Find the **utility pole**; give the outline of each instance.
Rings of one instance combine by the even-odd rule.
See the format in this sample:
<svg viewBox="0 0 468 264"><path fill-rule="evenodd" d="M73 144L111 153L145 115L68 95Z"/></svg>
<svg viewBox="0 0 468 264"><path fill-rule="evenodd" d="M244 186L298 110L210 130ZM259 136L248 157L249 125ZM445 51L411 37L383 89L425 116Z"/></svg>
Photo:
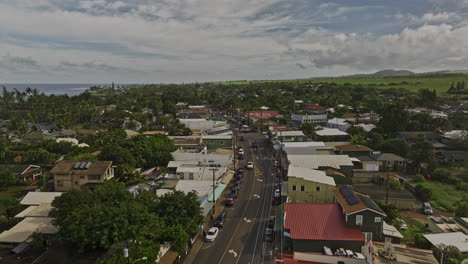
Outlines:
<svg viewBox="0 0 468 264"><path fill-rule="evenodd" d="M209 171L210 169L213 173L213 201L212 214L214 218L215 212L215 201L216 203L215 198L215 172L219 170L216 168L210 168Z"/></svg>
<svg viewBox="0 0 468 264"><path fill-rule="evenodd" d="M386 179L387 183L386 194L386 205L388 205L389 193L389 174L390 173L386 172Z"/></svg>

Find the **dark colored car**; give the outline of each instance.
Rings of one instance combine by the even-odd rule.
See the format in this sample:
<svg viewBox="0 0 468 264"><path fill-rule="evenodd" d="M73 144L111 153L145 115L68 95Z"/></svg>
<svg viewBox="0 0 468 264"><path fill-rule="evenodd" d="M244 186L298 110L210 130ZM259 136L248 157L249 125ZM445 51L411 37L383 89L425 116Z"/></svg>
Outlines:
<svg viewBox="0 0 468 264"><path fill-rule="evenodd" d="M228 198L226 201L225 205L228 206L233 206L235 204L236 200L233 198Z"/></svg>
<svg viewBox="0 0 468 264"><path fill-rule="evenodd" d="M273 241L273 230L269 228L268 227L265 231L265 241L269 242Z"/></svg>
<svg viewBox="0 0 468 264"><path fill-rule="evenodd" d="M253 149L257 149L258 148L258 144L255 142L253 142L251 148Z"/></svg>
<svg viewBox="0 0 468 264"><path fill-rule="evenodd" d="M240 136L239 140L242 141L244 141L244 136Z"/></svg>
<svg viewBox="0 0 468 264"><path fill-rule="evenodd" d="M244 155L243 154L239 154L238 156L238 160L243 160L244 159Z"/></svg>
<svg viewBox="0 0 468 264"><path fill-rule="evenodd" d="M224 223L226 218L226 214L225 212L221 212L216 219L214 225L216 227L222 228L224 225Z"/></svg>
<svg viewBox="0 0 468 264"><path fill-rule="evenodd" d="M236 190L232 190L228 197L229 198L235 198L233 199L237 198L238 194L238 191Z"/></svg>
<svg viewBox="0 0 468 264"><path fill-rule="evenodd" d="M239 169L238 167L237 173L241 173L242 174L244 170L241 166Z"/></svg>
<svg viewBox="0 0 468 264"><path fill-rule="evenodd" d="M231 190L238 190L240 187L241 183L239 182L235 182L233 186L232 185Z"/></svg>
<svg viewBox="0 0 468 264"><path fill-rule="evenodd" d="M275 218L274 216L270 216L268 220L268 228L269 228L273 229L274 227L275 222Z"/></svg>

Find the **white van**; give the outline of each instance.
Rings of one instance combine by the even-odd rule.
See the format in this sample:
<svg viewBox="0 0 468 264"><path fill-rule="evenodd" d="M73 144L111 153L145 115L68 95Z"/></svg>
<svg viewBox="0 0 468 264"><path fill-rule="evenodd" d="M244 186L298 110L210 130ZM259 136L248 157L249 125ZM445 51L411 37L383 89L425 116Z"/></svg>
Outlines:
<svg viewBox="0 0 468 264"><path fill-rule="evenodd" d="M429 215L433 214L433 210L430 204L431 203L425 202L424 205L424 213Z"/></svg>

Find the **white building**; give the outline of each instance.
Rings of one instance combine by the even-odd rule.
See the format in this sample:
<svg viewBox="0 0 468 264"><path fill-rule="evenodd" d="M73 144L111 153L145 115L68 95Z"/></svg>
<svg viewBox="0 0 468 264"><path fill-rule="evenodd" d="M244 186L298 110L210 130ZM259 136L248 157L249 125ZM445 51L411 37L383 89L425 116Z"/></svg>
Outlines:
<svg viewBox="0 0 468 264"><path fill-rule="evenodd" d="M296 121L303 123L326 123L327 121L327 114L310 114L312 115L306 114L302 114L304 115L298 114L292 114L291 116L291 120Z"/></svg>
<svg viewBox="0 0 468 264"><path fill-rule="evenodd" d="M341 131L346 132L348 128L349 128L352 126L346 119L340 118L334 118L327 121L326 127L331 128L335 128Z"/></svg>

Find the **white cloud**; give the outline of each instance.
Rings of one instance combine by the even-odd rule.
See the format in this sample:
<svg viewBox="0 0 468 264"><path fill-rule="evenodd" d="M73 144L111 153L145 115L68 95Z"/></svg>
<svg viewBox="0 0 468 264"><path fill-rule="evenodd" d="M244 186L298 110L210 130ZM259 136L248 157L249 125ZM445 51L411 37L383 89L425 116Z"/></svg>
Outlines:
<svg viewBox="0 0 468 264"><path fill-rule="evenodd" d="M82 79L91 78L99 83L99 78L118 78L122 82L201 81L205 80L287 78L294 78L352 73L390 67L394 68L417 69L448 67L458 67L466 61L468 33L463 16L453 11L428 12L419 15L398 13L387 19L397 19L409 27L395 34L377 35L368 34L364 28L360 33L340 32L338 28L325 29L324 24L331 22L350 23L348 16L376 7L362 6L345 6L330 2L314 5L310 1L260 0L213 1L209 0L116 1L32 0L17 1L0 1L0 56L28 58L36 62L35 66L24 66L23 72L46 71L51 74L43 76L30 74L25 77L56 78L60 81L89 81ZM0 66L0 74L3 79L22 79L20 71L6 70L4 61ZM309 9L301 10L301 4ZM53 72L61 72L65 77Z"/></svg>

